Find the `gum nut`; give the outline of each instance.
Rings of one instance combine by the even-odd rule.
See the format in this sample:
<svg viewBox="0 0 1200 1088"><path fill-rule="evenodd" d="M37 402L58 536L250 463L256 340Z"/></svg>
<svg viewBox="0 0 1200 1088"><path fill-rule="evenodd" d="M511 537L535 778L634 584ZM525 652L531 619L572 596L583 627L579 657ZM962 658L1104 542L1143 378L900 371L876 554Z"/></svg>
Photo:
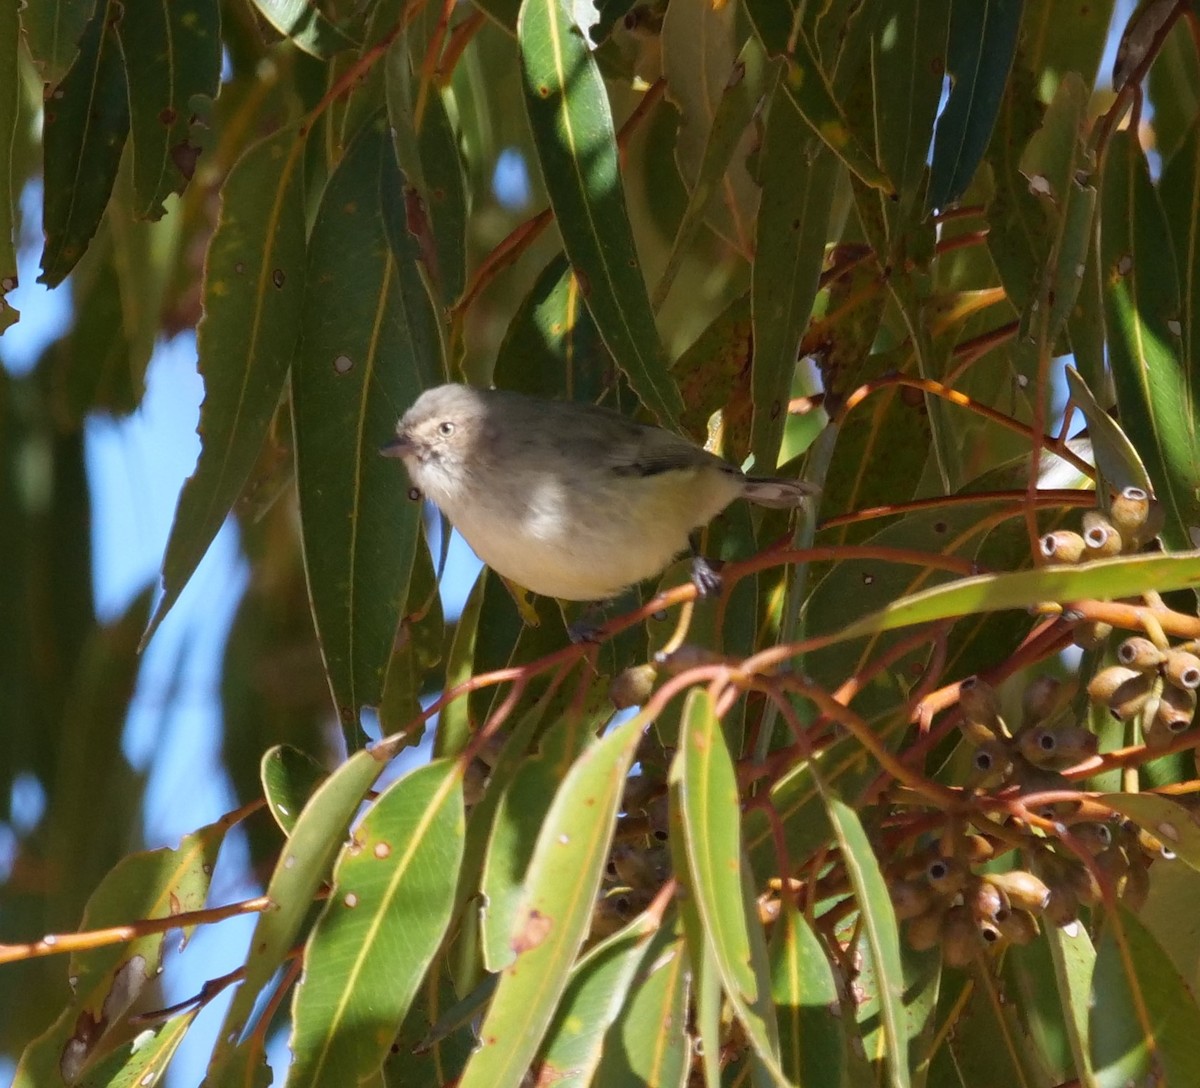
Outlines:
<svg viewBox="0 0 1200 1088"><path fill-rule="evenodd" d="M1120 664L1141 671L1145 671L1155 668L1166 659L1166 653L1147 638L1140 636L1134 636L1126 639L1117 646L1116 655Z"/></svg>
<svg viewBox="0 0 1200 1088"><path fill-rule="evenodd" d="M1135 545L1141 542L1143 531L1149 516L1151 503L1149 495L1144 489L1133 486L1127 486L1110 503L1109 519L1125 540Z"/></svg>
<svg viewBox="0 0 1200 1088"><path fill-rule="evenodd" d="M1157 714L1150 721L1143 726L1143 738L1146 748L1150 751L1160 751L1166 749L1183 732L1187 730L1189 722L1171 722Z"/></svg>
<svg viewBox="0 0 1200 1088"><path fill-rule="evenodd" d="M1177 649L1167 652L1164 673L1168 682L1178 688L1193 691L1200 687L1200 657L1187 651Z"/></svg>
<svg viewBox="0 0 1200 1088"><path fill-rule="evenodd" d="M1034 913L1041 913L1049 904L1051 897L1051 890L1047 883L1033 873L1023 870L1012 870L1007 872L984 874L981 879L996 888L1004 897L1011 907L1027 910Z"/></svg>
<svg viewBox="0 0 1200 1088"><path fill-rule="evenodd" d="M941 940L945 963L953 967L964 967L971 963L980 950L981 942L979 931L975 921L965 907L960 905L951 908L946 914Z"/></svg>
<svg viewBox="0 0 1200 1088"><path fill-rule="evenodd" d="M1077 920L1079 915L1079 901L1074 889L1064 882L1056 882L1051 887L1050 897L1042 915L1051 923L1057 926L1065 926Z"/></svg>
<svg viewBox="0 0 1200 1088"><path fill-rule="evenodd" d="M914 918L926 912L933 902L934 898L927 885L913 880L900 880L891 884L889 891L897 920L903 921Z"/></svg>
<svg viewBox="0 0 1200 1088"><path fill-rule="evenodd" d="M944 857L934 857L925 868L924 875L930 889L939 896L947 897L955 894L963 888L969 874L967 866L956 858Z"/></svg>
<svg viewBox="0 0 1200 1088"><path fill-rule="evenodd" d="M1106 668L1095 674L1089 683L1087 689L1088 697L1093 703L1108 705L1118 689L1127 682L1143 679L1143 673L1126 665L1114 665Z"/></svg>
<svg viewBox="0 0 1200 1088"><path fill-rule="evenodd" d="M1104 559L1112 555L1120 555L1123 542L1119 533L1102 511L1089 509L1084 516L1084 543L1086 559Z"/></svg>
<svg viewBox="0 0 1200 1088"><path fill-rule="evenodd" d="M978 746L993 742L1000 739L995 729L984 723L965 716L959 721L959 728L965 740L973 746Z"/></svg>
<svg viewBox="0 0 1200 1088"><path fill-rule="evenodd" d="M927 951L937 946L941 940L945 914L944 908L936 904L934 907L922 914L907 921L905 928L905 937L910 947L915 951Z"/></svg>
<svg viewBox="0 0 1200 1088"><path fill-rule="evenodd" d="M964 900L975 919L995 919L1005 907L1005 898L997 886L989 882L979 879L973 881L964 892Z"/></svg>
<svg viewBox="0 0 1200 1088"><path fill-rule="evenodd" d="M1084 650L1092 650L1104 643L1112 633L1113 629L1110 624L1099 621L1088 621L1077 625L1072 629L1071 636L1075 645Z"/></svg>
<svg viewBox="0 0 1200 1088"><path fill-rule="evenodd" d="M1197 703L1197 692L1192 689L1179 688L1168 684L1164 686L1155 718L1162 718L1175 733L1181 732L1191 725L1196 711Z"/></svg>
<svg viewBox="0 0 1200 1088"><path fill-rule="evenodd" d="M1070 832L1084 849L1094 856L1111 845L1114 838L1109 824L1097 822L1082 822L1071 825Z"/></svg>
<svg viewBox="0 0 1200 1088"><path fill-rule="evenodd" d="M1080 864L1072 867L1068 873L1068 879L1078 899L1081 904L1093 904L1101 898L1101 890L1096 878L1088 868ZM1096 857L1098 866L1105 852L1103 851ZM1120 848L1109 847L1110 850Z"/></svg>
<svg viewBox="0 0 1200 1088"><path fill-rule="evenodd" d="M993 949L1008 942L997 922L990 918L976 919L977 932L986 948Z"/></svg>
<svg viewBox="0 0 1200 1088"><path fill-rule="evenodd" d="M1041 930L1036 917L1029 912L1015 907L996 921L1001 933L1014 945L1027 945L1035 939Z"/></svg>
<svg viewBox="0 0 1200 1088"><path fill-rule="evenodd" d="M1086 544L1082 535L1069 530L1059 530L1043 535L1039 541L1039 549L1043 557L1053 563L1073 564L1079 562L1086 552Z"/></svg>
<svg viewBox="0 0 1200 1088"><path fill-rule="evenodd" d="M1039 725L1022 732L1018 740L1021 752L1028 760L1038 766L1068 766L1094 754L1098 748L1098 738L1088 730L1075 726L1059 726Z"/></svg>
<svg viewBox="0 0 1200 1088"><path fill-rule="evenodd" d="M1061 683L1057 678L1047 674L1042 674L1030 680L1023 693L1022 700L1023 722L1028 725L1042 720L1050 716L1056 708L1061 690Z"/></svg>
<svg viewBox="0 0 1200 1088"><path fill-rule="evenodd" d="M995 690L988 682L977 676L970 676L961 681L959 687L959 706L966 718L995 730L996 724L999 720L1000 700Z"/></svg>
<svg viewBox="0 0 1200 1088"><path fill-rule="evenodd" d="M647 663L626 668L616 675L610 683L609 696L612 703L619 710L643 705L653 692L658 673L655 666Z"/></svg>
<svg viewBox="0 0 1200 1088"><path fill-rule="evenodd" d="M995 848L990 840L979 834L967 834L962 837L960 853L968 865L983 863L991 859L995 854Z"/></svg>
<svg viewBox="0 0 1200 1088"><path fill-rule="evenodd" d="M972 754L971 761L974 771L972 778L977 785L1003 779L1012 771L1013 761L1007 745L999 741L993 740L976 748Z"/></svg>

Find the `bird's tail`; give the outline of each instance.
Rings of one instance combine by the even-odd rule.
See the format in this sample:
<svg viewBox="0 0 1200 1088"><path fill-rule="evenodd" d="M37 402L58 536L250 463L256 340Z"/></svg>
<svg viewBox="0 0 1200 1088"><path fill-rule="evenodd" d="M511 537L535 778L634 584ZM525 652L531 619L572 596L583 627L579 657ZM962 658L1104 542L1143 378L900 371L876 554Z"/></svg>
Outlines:
<svg viewBox="0 0 1200 1088"><path fill-rule="evenodd" d="M764 477L746 477L742 493L748 500L760 505L773 508L791 508L801 505L805 499L819 493L820 488L813 484L795 479Z"/></svg>

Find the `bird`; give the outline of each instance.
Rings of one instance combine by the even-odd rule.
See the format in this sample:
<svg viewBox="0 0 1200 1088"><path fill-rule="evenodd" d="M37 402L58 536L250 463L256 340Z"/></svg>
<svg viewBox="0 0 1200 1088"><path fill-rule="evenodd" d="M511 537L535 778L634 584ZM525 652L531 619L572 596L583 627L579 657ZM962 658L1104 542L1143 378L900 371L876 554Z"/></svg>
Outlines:
<svg viewBox="0 0 1200 1088"><path fill-rule="evenodd" d="M449 383L425 390L398 421L394 437L381 448L382 455L402 459L413 485L439 508L484 563L501 576L534 593L567 601L606 601L665 569L678 555L692 548L693 580L702 596L720 589L720 575L698 551L698 531L738 497L774 509L797 507L818 490L812 484L794 479L745 475L739 468L674 433L596 405L550 400L512 391Z"/></svg>

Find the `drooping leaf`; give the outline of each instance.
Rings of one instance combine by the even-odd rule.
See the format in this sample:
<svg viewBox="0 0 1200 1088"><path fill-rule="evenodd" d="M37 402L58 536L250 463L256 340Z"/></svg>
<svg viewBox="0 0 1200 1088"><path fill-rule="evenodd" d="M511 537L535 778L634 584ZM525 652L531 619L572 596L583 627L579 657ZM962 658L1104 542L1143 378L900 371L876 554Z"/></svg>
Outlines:
<svg viewBox="0 0 1200 1088"><path fill-rule="evenodd" d="M637 394L664 426L674 426L682 410L682 400L668 373L666 357L655 323L629 224L607 94L595 62L570 18L565 0L531 0L522 7L518 28L525 85L525 100L545 183L564 239L564 247L581 282L584 298L612 355Z"/></svg>
<svg viewBox="0 0 1200 1088"><path fill-rule="evenodd" d="M188 4L164 3L160 0L125 0L123 16L117 26L117 35L128 78L136 217L157 219L164 214L163 200L170 194L181 192L191 177L200 148L192 139L192 96L216 97L221 69L220 12L218 0L193 0Z"/></svg>
<svg viewBox="0 0 1200 1088"><path fill-rule="evenodd" d="M304 51L318 58L328 58L343 50L357 47L360 43L356 35L330 20L318 4L305 0L252 0L255 6L270 25Z"/></svg>
<svg viewBox="0 0 1200 1088"><path fill-rule="evenodd" d="M935 132L927 207L941 209L957 201L969 186L991 138L1017 44L1023 0L952 0L947 66L952 80L950 95Z"/></svg>
<svg viewBox="0 0 1200 1088"><path fill-rule="evenodd" d="M195 470L182 489L163 562L163 593L147 634L147 639L176 600L215 537L252 470L277 407L293 353L304 299L305 239L300 143L296 130L284 130L253 146L234 166L222 190L221 218L209 244L203 292L203 316L197 331L198 364L207 388L199 428L203 447Z"/></svg>
<svg viewBox="0 0 1200 1088"><path fill-rule="evenodd" d="M440 353L436 322L418 272L412 241L398 224L389 231L388 218L402 215L400 184L383 114L379 112L359 133L329 182L310 238L305 312L292 381L297 477L306 570L317 630L335 704L350 746L361 744L359 709L380 704L386 668L415 558L421 508L407 498L408 482L398 464L380 456L379 449L393 432L398 416L416 399Z"/></svg>
<svg viewBox="0 0 1200 1088"><path fill-rule="evenodd" d="M1151 181L1145 156L1132 135L1123 129L1112 136L1104 163L1102 199L1101 264L1105 285L1105 312L1110 361L1123 428L1141 454L1168 515L1163 538L1175 548L1200 544L1200 434L1197 429L1198 395L1194 370L1183 358L1181 304L1170 227Z"/></svg>
<svg viewBox="0 0 1200 1088"><path fill-rule="evenodd" d="M461 767L453 760L429 763L396 781L375 801L343 850L335 868L331 895L310 936L305 953L306 974L294 995L289 1084L298 1086L359 1084L383 1066L396 1025L403 1019L449 923L462 848L463 806Z"/></svg>
<svg viewBox="0 0 1200 1088"><path fill-rule="evenodd" d="M510 938L518 955L503 972L480 1030L481 1044L470 1059L458 1085L462 1088L516 1088L531 1063L570 977L571 964L587 932L608 851L626 776L645 723L639 715L591 746L576 762L558 790L540 834L526 876L526 895ZM563 880L563 872L572 873L572 880Z"/></svg>
<svg viewBox="0 0 1200 1088"><path fill-rule="evenodd" d="M65 77L50 93L45 109L43 130L44 164L43 228L45 237L39 282L55 287L72 271L94 235L109 200L130 124L126 74L115 29L120 17L118 0L100 0L81 38L79 51Z"/></svg>

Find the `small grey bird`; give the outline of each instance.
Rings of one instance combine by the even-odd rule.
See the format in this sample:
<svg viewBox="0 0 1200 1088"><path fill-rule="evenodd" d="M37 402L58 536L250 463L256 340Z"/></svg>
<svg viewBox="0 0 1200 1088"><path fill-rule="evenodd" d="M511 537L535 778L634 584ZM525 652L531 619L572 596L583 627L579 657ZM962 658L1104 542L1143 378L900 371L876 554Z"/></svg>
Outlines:
<svg viewBox="0 0 1200 1088"><path fill-rule="evenodd" d="M817 489L799 480L745 476L740 469L675 434L597 406L547 400L513 392L447 384L425 391L399 421L395 436L380 452L403 460L413 484L440 508L483 562L504 577L536 593L565 600L602 601L658 573L696 541L691 536L739 496L768 507L796 507ZM693 577L702 593L718 587L720 577L697 555Z"/></svg>

